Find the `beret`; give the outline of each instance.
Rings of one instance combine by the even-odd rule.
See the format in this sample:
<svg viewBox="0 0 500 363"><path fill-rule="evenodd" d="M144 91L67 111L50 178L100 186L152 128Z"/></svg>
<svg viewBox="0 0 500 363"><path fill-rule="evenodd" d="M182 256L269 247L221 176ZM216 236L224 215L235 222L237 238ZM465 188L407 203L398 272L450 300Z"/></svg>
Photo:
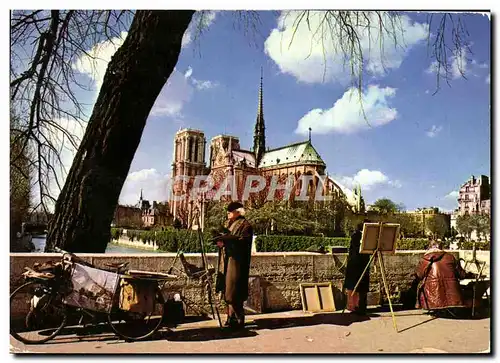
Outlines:
<svg viewBox="0 0 500 363"><path fill-rule="evenodd" d="M243 208L243 205L241 203L237 202L231 202L227 207L227 211L230 212L232 212L238 209L239 208Z"/></svg>

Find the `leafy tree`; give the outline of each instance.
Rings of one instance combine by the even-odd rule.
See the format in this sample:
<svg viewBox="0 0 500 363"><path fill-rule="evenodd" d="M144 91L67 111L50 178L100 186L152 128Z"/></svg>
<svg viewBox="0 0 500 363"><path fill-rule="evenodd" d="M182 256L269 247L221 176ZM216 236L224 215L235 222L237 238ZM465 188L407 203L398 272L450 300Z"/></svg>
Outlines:
<svg viewBox="0 0 500 363"><path fill-rule="evenodd" d="M194 15L195 11L110 11L44 10L26 11L22 10L11 13L11 99L13 106L20 110L28 110L20 132L24 135L23 150L30 142L36 149L36 163L41 202L54 201L47 184L51 177L59 182L54 164L62 165L59 150L47 135L58 129L78 150L56 203L54 215L49 226L46 251L57 245L72 252L104 252L110 237L110 225L118 198L140 140L149 113L156 99L172 72L180 54L182 38ZM401 25L401 14L397 12L339 11L327 11L316 13L309 11L287 12L283 15L295 17L294 30L305 25L319 44L332 43L334 51L342 57L361 101L365 61L362 34L377 31L381 33L374 37L381 48L388 41L403 49L404 29ZM96 101L81 142L68 130L61 127L54 119L66 117L80 121L83 111L74 91L74 61L102 39L103 34L109 39L119 35L123 29L128 31L126 38L109 63ZM442 20L433 31L435 35L431 53L436 62L438 86L440 78L447 80L451 78L451 66L448 61L450 51L463 52L466 32L460 19L451 14L442 14ZM246 29L256 28L259 19L256 12L236 12ZM322 19L317 29L310 27L310 17L319 15ZM444 40L448 28L455 50L448 46ZM26 60L24 47L29 47L33 54ZM25 60L19 66L18 58ZM205 12L199 12L201 20Z"/></svg>
<svg viewBox="0 0 500 363"><path fill-rule="evenodd" d="M421 235L421 226L415 220L413 217L405 213L399 213L392 216L391 217L390 221L396 223L400 224L400 232L403 238L414 237Z"/></svg>
<svg viewBox="0 0 500 363"><path fill-rule="evenodd" d="M221 202L216 202L212 201L205 204L205 221L204 230L207 231L214 230L219 230L224 224L227 219L226 204Z"/></svg>
<svg viewBox="0 0 500 363"><path fill-rule="evenodd" d="M362 223L366 216L362 215L356 214L352 212L347 212L342 224L344 234L349 237L353 234L359 224Z"/></svg>
<svg viewBox="0 0 500 363"><path fill-rule="evenodd" d="M471 241L471 235L474 230L474 228L472 220L471 215L467 214L463 215L458 216L456 221L457 229L460 234L465 237L467 241Z"/></svg>
<svg viewBox="0 0 500 363"><path fill-rule="evenodd" d="M397 204L391 200L387 198L382 198L375 201L376 202L372 205L372 209L380 214L385 215L389 215L394 214L401 211L401 206Z"/></svg>
<svg viewBox="0 0 500 363"><path fill-rule="evenodd" d="M443 239L448 232L449 231L449 227L445 219L438 215L431 215L431 217L430 218L426 218L426 225L427 229L432 233L434 239L440 238Z"/></svg>
<svg viewBox="0 0 500 363"><path fill-rule="evenodd" d="M483 236L485 240L487 240L490 234L491 229L490 224L490 216L487 214L475 214L470 216L470 224L472 229L476 232L479 239L480 240L481 240Z"/></svg>

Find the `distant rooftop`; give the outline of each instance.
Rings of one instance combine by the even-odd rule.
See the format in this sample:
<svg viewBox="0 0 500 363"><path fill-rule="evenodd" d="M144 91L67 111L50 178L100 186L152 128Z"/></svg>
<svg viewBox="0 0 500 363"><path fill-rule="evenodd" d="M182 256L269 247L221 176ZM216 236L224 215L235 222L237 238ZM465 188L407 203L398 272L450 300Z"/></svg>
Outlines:
<svg viewBox="0 0 500 363"><path fill-rule="evenodd" d="M204 134L204 132L200 130L197 129L185 128L183 129L182 129L176 132L176 135L186 132L191 132L195 133Z"/></svg>
<svg viewBox="0 0 500 363"><path fill-rule="evenodd" d="M233 139L239 140L239 137L231 135L224 134L220 134L220 135L215 136L211 139L213 140L219 138L225 137L229 137Z"/></svg>

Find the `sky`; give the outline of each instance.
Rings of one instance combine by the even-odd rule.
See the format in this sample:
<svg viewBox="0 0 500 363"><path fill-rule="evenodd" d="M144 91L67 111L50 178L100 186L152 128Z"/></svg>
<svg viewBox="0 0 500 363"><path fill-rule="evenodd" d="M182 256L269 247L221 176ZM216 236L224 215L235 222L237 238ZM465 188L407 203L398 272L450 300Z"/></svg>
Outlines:
<svg viewBox="0 0 500 363"><path fill-rule="evenodd" d="M120 197L121 204L136 204L141 188L145 199L164 200L168 197L167 181L171 171L174 134L181 128L189 127L203 130L208 143L211 138L222 133L239 136L242 148L251 149L256 116L261 66L263 70L264 117L266 124L266 145L272 148L308 139L307 129L312 128L312 143L327 165L327 173L348 188L360 183L365 203L370 204L380 198L389 198L408 209L435 206L449 212L457 207L458 188L472 175L490 174L490 18L479 14L461 14L470 35L467 39L471 53L463 52L449 55L450 84L442 83L437 93L436 67L427 44L428 33L434 39L436 23L429 27L427 13L404 13L400 21L405 36L397 41L407 46L397 48L387 39L380 48L376 32L362 35L360 40L365 57L363 78L362 103L366 118L360 113L359 93L351 87L348 69L333 51L339 44L338 38L326 36L323 46L304 21L293 33L294 16L285 17L278 12L259 12L260 22L257 33L245 28L233 12L213 11L204 15L205 30L197 39L194 20L184 37L182 50L177 65L158 98L151 112ZM122 39L95 45L89 52L97 54L102 60L94 65L83 57L74 66L82 78L94 83L94 91L79 93L82 101L92 104L97 95L107 63L126 35L122 33ZM311 28L320 23L320 14L310 17Z"/></svg>

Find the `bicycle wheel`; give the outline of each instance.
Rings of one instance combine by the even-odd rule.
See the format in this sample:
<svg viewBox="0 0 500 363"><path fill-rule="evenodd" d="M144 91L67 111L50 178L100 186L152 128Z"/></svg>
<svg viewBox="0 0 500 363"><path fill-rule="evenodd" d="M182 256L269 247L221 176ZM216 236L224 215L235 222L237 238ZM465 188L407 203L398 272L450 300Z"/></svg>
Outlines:
<svg viewBox="0 0 500 363"><path fill-rule="evenodd" d="M65 307L60 296L56 293L45 283L41 281L30 281L17 288L10 296L10 334L17 340L26 344L40 344L48 341L58 335L65 325L67 320L67 315Z"/></svg>
<svg viewBox="0 0 500 363"><path fill-rule="evenodd" d="M153 311L148 313L124 311L115 306L112 311L108 316L108 322L115 333L126 341L136 341L143 340L153 335L160 327L163 321L165 306L159 289L156 290L155 297L155 301Z"/></svg>

